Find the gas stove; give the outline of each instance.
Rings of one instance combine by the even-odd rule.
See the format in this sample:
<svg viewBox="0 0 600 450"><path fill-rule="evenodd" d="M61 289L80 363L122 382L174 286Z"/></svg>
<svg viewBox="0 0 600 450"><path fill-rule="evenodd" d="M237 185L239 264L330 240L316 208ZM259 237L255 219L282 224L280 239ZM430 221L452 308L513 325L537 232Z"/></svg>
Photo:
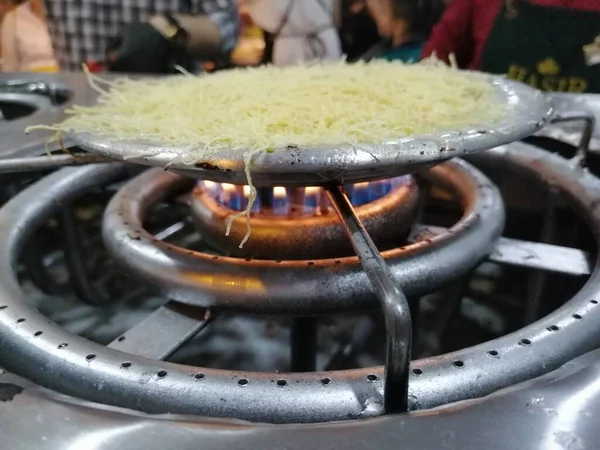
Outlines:
<svg viewBox="0 0 600 450"><path fill-rule="evenodd" d="M594 117L570 97L559 110L567 125L545 127L535 141L510 143L464 159L453 159L413 174L336 186L262 186L248 220L252 226L252 237L241 249L238 245L246 232L246 217L235 218L226 237L227 218L245 209L251 188L94 157L67 143L72 154L43 156L43 142L20 134L25 123L58 119L67 104L50 99L48 110L1 124L0 131L14 137L0 148L3 204L0 209L0 431L11 448L258 448L514 448L589 448L597 437L594 418L600 410L598 375L600 368L600 281L597 274L596 250L600 235L600 181L585 165L594 161ZM44 82L64 87L65 98L94 98L75 75L58 75ZM563 155L540 148L551 140ZM27 95L47 98L39 91Z"/></svg>

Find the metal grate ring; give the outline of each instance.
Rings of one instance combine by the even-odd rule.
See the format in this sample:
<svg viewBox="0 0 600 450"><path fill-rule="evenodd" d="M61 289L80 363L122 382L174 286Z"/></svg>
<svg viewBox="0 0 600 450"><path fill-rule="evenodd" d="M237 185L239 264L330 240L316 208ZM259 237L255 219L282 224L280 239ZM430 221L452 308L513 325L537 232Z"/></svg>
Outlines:
<svg viewBox="0 0 600 450"><path fill-rule="evenodd" d="M75 197L95 185L112 180L124 174L120 166L106 165L63 170L42 180L15 197L0 210L0 362L6 369L56 391L90 400L154 413L165 412L241 418L256 421L280 422L330 421L381 413L381 368L374 368L324 373L288 373L284 374L232 372L178 365L149 359L106 348L65 331L28 306L15 277L14 267L19 250L30 234L53 213L59 203ZM410 394L413 408L428 408L451 402L484 395L506 386L538 376L597 346L600 341L600 270L597 262L590 280L576 296L555 312L527 327L498 339L453 353L416 361L411 366ZM582 169L571 167L567 161L523 144L515 144L490 151L486 157L534 175L563 192L590 227L596 241L600 244L600 181Z"/></svg>

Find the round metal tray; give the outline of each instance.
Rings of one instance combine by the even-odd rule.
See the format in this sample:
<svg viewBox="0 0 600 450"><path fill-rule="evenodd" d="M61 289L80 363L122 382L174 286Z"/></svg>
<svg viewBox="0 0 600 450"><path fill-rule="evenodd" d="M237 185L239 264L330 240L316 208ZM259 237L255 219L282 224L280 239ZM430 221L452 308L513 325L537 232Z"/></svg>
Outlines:
<svg viewBox="0 0 600 450"><path fill-rule="evenodd" d="M553 112L552 102L540 92L525 85L496 76L477 74L492 83L497 90L499 102L507 107L505 117L492 125L488 124L475 125L457 130L447 130L434 134L420 135L389 141L376 145L348 145L302 148L292 146L257 153L253 156L250 168L254 185L265 186L323 185L334 182L338 184L365 181L411 173L452 158L485 150L530 136L545 125ZM74 132L69 135L80 148L116 159L144 165L168 167L172 170L192 177L236 184L246 184L244 157L245 150L221 149L217 155L202 160L193 165L172 164L190 149L170 147L147 141L126 140L115 137Z"/></svg>

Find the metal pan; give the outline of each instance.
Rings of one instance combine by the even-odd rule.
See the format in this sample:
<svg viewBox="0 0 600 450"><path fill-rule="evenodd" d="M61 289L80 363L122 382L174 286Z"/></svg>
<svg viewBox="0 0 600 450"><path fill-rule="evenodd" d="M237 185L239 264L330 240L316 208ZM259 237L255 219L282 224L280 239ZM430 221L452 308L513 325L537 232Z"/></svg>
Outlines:
<svg viewBox="0 0 600 450"><path fill-rule="evenodd" d="M499 101L507 106L507 113L503 119L491 125L476 125L458 130L449 130L434 134L415 136L386 142L376 145L348 145L302 148L295 147L279 148L271 152L261 152L254 155L250 167L253 184L257 186L267 186L322 185L332 183L351 183L401 175L414 172L452 158L485 150L521 139L531 135L542 128L549 120L553 111L552 102L541 93L525 85L496 76L483 75L497 90ZM168 167L172 170L195 178L246 185L247 179L244 171L243 150L223 149L217 155L198 162L194 165L170 164L189 149L166 147L156 143L120 139L116 137L95 135L88 133L70 133L72 140L85 150L113 158L143 165Z"/></svg>

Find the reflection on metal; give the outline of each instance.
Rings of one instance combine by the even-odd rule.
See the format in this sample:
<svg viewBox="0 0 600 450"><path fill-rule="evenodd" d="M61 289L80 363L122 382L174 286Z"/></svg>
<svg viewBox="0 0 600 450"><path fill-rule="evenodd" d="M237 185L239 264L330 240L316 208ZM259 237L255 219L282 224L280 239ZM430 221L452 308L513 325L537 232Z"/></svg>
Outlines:
<svg viewBox="0 0 600 450"><path fill-rule="evenodd" d="M33 74L5 74L5 77L0 78L0 95L9 95L9 94L35 97L40 104L49 103L56 105L63 103L69 99L71 93L68 87L64 84L54 82L56 75Z"/></svg>

